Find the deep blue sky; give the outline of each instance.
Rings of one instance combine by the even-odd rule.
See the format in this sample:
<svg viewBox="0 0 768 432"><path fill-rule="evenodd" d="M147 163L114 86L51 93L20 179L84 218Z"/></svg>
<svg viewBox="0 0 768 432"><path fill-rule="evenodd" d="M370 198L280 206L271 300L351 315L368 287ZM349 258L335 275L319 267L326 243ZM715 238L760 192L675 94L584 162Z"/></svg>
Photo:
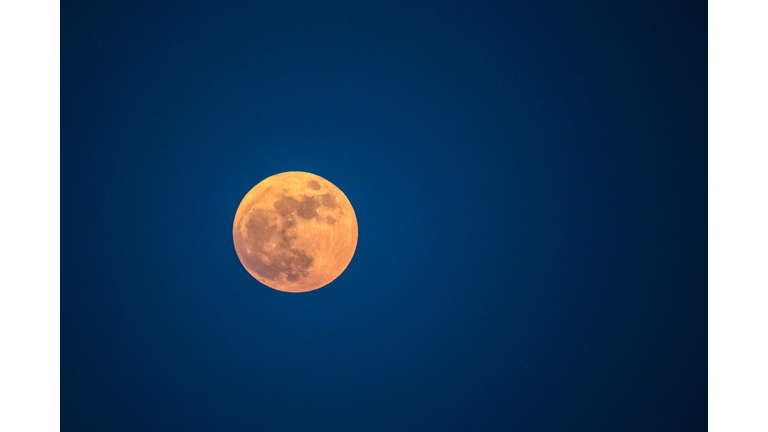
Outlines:
<svg viewBox="0 0 768 432"><path fill-rule="evenodd" d="M63 1L61 7L61 423L63 431L650 431L704 431L707 425L707 5L705 1L347 2L185 2ZM357 251L347 270L332 284L307 294L286 294L262 286L244 270L235 253L231 234L234 215L241 198L262 179L283 171L308 171L327 178L345 192L355 209L360 227Z"/></svg>

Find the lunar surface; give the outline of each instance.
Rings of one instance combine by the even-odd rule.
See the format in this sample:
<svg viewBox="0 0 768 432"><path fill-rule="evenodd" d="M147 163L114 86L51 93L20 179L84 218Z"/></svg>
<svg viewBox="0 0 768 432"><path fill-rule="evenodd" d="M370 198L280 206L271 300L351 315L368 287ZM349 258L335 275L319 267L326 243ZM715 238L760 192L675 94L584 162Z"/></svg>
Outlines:
<svg viewBox="0 0 768 432"><path fill-rule="evenodd" d="M358 236L358 226L354 211L349 201L339 188L320 176L303 172L286 172L269 177L258 184L244 197L236 212L233 228L234 245L239 259L248 272L260 282L274 289L287 292L304 292L321 288L334 280L346 269L355 252Z"/></svg>

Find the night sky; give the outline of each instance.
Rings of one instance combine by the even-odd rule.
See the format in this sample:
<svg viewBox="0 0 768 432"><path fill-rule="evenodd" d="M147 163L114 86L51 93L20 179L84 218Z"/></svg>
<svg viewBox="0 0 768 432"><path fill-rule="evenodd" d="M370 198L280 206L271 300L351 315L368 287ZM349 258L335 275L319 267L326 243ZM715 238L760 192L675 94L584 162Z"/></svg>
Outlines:
<svg viewBox="0 0 768 432"><path fill-rule="evenodd" d="M312 1L241 2L75 1L61 3L61 427L62 431L705 431L707 426L707 3L678 1L372 2ZM232 223L241 198L262 179L284 171L308 171L330 180L349 197L359 222L358 248L347 270L332 284L310 293L288 294L260 285L242 266L233 247Z"/></svg>

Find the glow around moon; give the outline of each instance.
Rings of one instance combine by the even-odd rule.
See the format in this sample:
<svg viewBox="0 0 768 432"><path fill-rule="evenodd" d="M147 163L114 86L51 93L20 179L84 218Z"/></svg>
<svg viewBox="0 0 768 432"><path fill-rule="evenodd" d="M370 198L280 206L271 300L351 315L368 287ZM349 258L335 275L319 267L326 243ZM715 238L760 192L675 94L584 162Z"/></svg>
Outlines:
<svg viewBox="0 0 768 432"><path fill-rule="evenodd" d="M358 236L358 226L354 211L349 201L340 189L320 176L304 172L285 172L265 179L248 192L237 209L233 227L233 234L235 249L242 264L253 277L269 287L286 292L304 292L321 288L334 280L346 269L355 252Z"/></svg>

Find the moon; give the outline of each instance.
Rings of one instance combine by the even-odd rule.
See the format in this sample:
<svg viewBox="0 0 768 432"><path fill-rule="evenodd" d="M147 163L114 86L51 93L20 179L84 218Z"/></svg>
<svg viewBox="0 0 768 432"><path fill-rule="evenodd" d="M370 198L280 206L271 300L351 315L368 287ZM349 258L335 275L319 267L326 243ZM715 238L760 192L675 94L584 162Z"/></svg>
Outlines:
<svg viewBox="0 0 768 432"><path fill-rule="evenodd" d="M346 269L354 254L358 238L358 226L355 213L349 200L339 188L324 178L307 172L286 172L271 176L257 184L243 198L236 212L233 227L233 235L235 250L242 264L249 273L260 282L276 290L295 293L315 290L332 282Z"/></svg>

